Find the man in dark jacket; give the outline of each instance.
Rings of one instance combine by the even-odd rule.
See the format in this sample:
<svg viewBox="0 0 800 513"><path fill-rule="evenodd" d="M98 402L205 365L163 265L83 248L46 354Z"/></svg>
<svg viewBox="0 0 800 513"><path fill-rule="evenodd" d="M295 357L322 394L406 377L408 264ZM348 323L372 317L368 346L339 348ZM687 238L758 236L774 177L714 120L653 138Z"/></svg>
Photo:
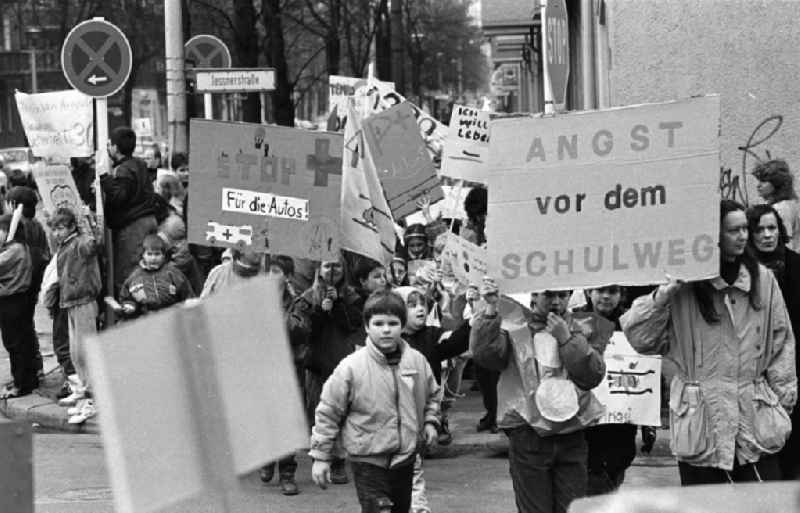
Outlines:
<svg viewBox="0 0 800 513"><path fill-rule="evenodd" d="M106 221L113 234L114 283L117 294L126 278L138 265L141 244L145 236L156 231L157 224L154 212L153 198L154 192L152 184L148 177L147 167L144 161L132 156L136 143L136 133L128 127L118 127L111 132L108 143L108 153L114 167L112 174L103 174L100 179L103 193Z"/></svg>

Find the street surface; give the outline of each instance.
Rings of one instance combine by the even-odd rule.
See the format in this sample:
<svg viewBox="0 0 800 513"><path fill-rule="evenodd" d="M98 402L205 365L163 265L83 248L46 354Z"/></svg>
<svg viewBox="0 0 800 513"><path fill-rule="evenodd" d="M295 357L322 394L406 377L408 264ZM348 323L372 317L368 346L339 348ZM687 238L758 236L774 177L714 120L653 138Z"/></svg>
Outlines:
<svg viewBox="0 0 800 513"><path fill-rule="evenodd" d="M34 439L36 513L113 513L112 493L106 472L101 437L94 435L36 434ZM484 450L457 449L452 457L426 460L425 467L429 500L434 513L460 512L507 513L515 510L513 495L506 459ZM232 501L234 512L355 512L359 509L353 484L333 486L324 492L312 484L310 478L310 460L304 455L298 457L297 481L302 493L293 497L282 496L277 484L262 485L256 473L244 478L242 489ZM649 458L638 462L629 470L624 488L678 485L677 469L670 458ZM208 501L199 499L167 509L164 513L218 513L219 509Z"/></svg>

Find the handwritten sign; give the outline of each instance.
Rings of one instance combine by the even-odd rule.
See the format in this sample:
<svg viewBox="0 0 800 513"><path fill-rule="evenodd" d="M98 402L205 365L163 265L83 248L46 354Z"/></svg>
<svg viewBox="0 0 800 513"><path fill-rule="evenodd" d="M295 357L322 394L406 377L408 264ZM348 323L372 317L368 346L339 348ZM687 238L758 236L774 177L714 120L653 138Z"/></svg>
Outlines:
<svg viewBox="0 0 800 513"><path fill-rule="evenodd" d="M489 236L490 274L497 277L500 289L508 293L549 289L590 288L609 283L640 285L663 281L665 272L688 281L710 278L718 274L719 191L718 186L719 96L707 96L676 102L572 113L553 117L527 117L493 121L489 163L487 232Z"/></svg>
<svg viewBox="0 0 800 513"><path fill-rule="evenodd" d="M385 111L371 116L363 121L364 136L370 152L390 208L395 219L399 219L417 210L416 200L425 194L433 201L438 201L444 197L432 162L417 127L412 108L407 102Z"/></svg>
<svg viewBox="0 0 800 513"><path fill-rule="evenodd" d="M188 240L198 244L246 248L317 260L337 258L340 247L340 196L342 165L342 135L283 127L193 119L191 125L192 178L189 183Z"/></svg>
<svg viewBox="0 0 800 513"><path fill-rule="evenodd" d="M487 252L485 248L482 248L463 238L453 233L445 233L446 240L442 255L443 262L447 262L452 270L454 276L459 283L466 286L480 284L484 277L488 275L488 267Z"/></svg>
<svg viewBox="0 0 800 513"><path fill-rule="evenodd" d="M352 77L336 75L329 75L329 114L335 113L337 123L336 130L343 130L346 125L348 117L348 99L357 94L368 94L368 80L363 78ZM394 83L374 80L373 85L375 93L379 95L384 95L394 91Z"/></svg>
<svg viewBox="0 0 800 513"><path fill-rule="evenodd" d="M81 211L83 204L81 200L74 180L69 168L64 165L47 165L43 162L37 162L32 167L32 174L42 199L45 210L52 215L57 209L63 207L71 208L77 213Z"/></svg>
<svg viewBox="0 0 800 513"><path fill-rule="evenodd" d="M660 408L661 400L661 358L657 356L646 356L638 354L630 345L622 332L614 332L604 354L606 366L606 375L600 385L593 390L597 398L606 408L606 413L598 422L602 424L627 423L640 425L661 426Z"/></svg>
<svg viewBox="0 0 800 513"><path fill-rule="evenodd" d="M32 94L14 92L21 122L32 151L35 156L61 162L68 162L70 157L84 157L92 155L94 151L93 120L92 98L74 90Z"/></svg>
<svg viewBox="0 0 800 513"><path fill-rule="evenodd" d="M443 150L441 169L443 175L458 179L462 179L485 183L488 177L488 160L490 137L489 122L491 113L462 105L454 105Z"/></svg>

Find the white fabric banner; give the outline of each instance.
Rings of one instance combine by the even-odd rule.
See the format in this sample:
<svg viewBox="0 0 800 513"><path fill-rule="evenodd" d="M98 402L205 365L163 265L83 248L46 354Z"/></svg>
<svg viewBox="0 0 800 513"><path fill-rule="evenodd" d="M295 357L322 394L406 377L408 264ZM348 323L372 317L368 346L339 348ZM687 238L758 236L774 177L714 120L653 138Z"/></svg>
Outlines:
<svg viewBox="0 0 800 513"><path fill-rule="evenodd" d="M93 116L92 98L76 90L69 90L34 94L28 94L17 91L15 97L21 122L34 155L53 161L68 162L69 157L86 157L94 154Z"/></svg>

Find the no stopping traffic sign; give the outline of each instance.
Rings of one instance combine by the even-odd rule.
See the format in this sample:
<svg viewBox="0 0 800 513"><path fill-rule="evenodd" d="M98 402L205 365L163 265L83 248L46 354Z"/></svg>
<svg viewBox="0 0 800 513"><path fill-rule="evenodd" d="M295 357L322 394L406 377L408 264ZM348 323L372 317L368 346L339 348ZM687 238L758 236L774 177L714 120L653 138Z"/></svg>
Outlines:
<svg viewBox="0 0 800 513"><path fill-rule="evenodd" d="M101 98L115 94L126 82L130 74L132 62L131 47L123 32L116 26L101 19L93 19L78 24L68 34L62 47L61 58L62 69L67 80L72 87L90 96Z"/></svg>

